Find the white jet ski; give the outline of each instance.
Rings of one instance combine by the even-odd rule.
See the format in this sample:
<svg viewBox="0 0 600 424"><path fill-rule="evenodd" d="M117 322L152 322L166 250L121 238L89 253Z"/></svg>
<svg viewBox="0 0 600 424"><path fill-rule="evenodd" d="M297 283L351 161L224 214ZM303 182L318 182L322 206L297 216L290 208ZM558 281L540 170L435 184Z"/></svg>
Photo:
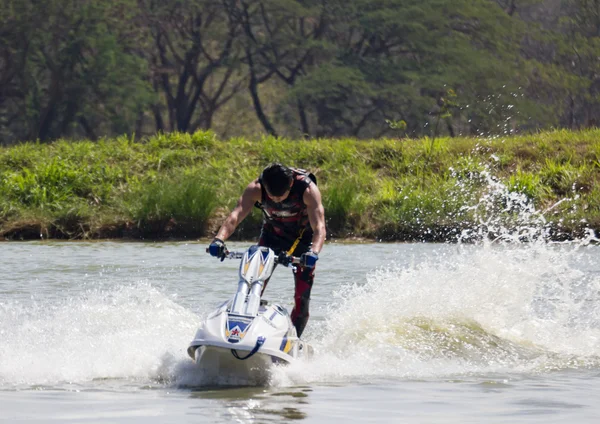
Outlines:
<svg viewBox="0 0 600 424"><path fill-rule="evenodd" d="M253 374L262 372L270 368L272 364L288 364L307 356L313 351L310 346L299 339L288 312L284 307L261 300L261 294L266 280L271 276L276 264L280 263L286 266L299 262L299 258L282 255L278 257L270 248L262 246L252 246L245 252L226 252L226 258L241 258L237 293L232 298L221 305L202 322L187 350L190 357L208 374L215 376L226 374L253 378Z"/></svg>

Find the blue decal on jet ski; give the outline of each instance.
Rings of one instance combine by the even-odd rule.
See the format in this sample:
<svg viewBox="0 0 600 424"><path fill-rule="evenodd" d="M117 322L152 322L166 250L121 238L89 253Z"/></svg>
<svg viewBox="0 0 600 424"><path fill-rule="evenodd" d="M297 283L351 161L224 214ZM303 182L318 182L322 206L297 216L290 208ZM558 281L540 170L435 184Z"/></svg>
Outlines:
<svg viewBox="0 0 600 424"><path fill-rule="evenodd" d="M228 342L232 343L236 343L242 340L246 334L247 329L252 322L254 318L239 316L230 316L227 322L226 331L226 337L228 338Z"/></svg>
<svg viewBox="0 0 600 424"><path fill-rule="evenodd" d="M266 263L269 253L269 251L267 250L263 250L262 253L262 262L265 263Z"/></svg>
<svg viewBox="0 0 600 424"><path fill-rule="evenodd" d="M284 338L283 336L282 342L280 348L281 351L284 351L285 348L288 340L286 335Z"/></svg>
<svg viewBox="0 0 600 424"><path fill-rule="evenodd" d="M270 321L272 321L278 313L278 312L276 309L271 316L269 318Z"/></svg>

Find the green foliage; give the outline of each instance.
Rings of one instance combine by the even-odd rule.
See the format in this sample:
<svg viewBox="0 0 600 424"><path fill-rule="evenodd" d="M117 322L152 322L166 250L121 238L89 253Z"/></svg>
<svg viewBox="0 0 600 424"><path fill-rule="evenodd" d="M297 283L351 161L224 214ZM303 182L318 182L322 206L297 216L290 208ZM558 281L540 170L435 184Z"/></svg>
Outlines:
<svg viewBox="0 0 600 424"><path fill-rule="evenodd" d="M517 3L501 0L365 0L216 2L208 0L183 0L168 2L145 0L99 1L77 0L0 0L0 143L11 144L27 140L50 140L85 137L94 140L126 134L130 139L171 132L198 133L173 139L162 134L148 140L161 149L165 141L199 149L213 148L214 131L223 137L272 135L295 138L356 137L365 139L404 135L415 137L429 136L432 145L438 136L468 134L507 134L556 127L581 128L599 125L600 105L597 77L600 71L597 0L563 0L559 2L524 0ZM271 159L286 153L273 151L266 155Z"/></svg>
<svg viewBox="0 0 600 424"><path fill-rule="evenodd" d="M564 164L551 160L547 159L544 167L541 171L541 181L552 189L557 195L564 196L574 189L573 185L577 174L569 162Z"/></svg>
<svg viewBox="0 0 600 424"><path fill-rule="evenodd" d="M387 187L379 201L382 205L378 219L387 223L409 223L416 226L439 224L446 224L463 221L465 217L462 209L471 203L477 192L474 185L464 189L457 185L455 179L442 176L432 176L429 180L429 188L422 188L419 181L414 178L408 178L398 183L387 182Z"/></svg>
<svg viewBox="0 0 600 424"><path fill-rule="evenodd" d="M136 6L134 1L112 2L93 2L78 0L49 0L41 3L31 0L2 0L2 27L7 30L0 33L0 45L4 46L3 57L7 58L5 73L0 78L8 89L0 97L8 99L10 120L5 122L4 133L7 139L49 140L72 134L94 137L104 133L114 134L132 131L131 124L153 97L143 71L147 67L143 58L133 53L137 39L129 27L131 14Z"/></svg>
<svg viewBox="0 0 600 424"><path fill-rule="evenodd" d="M217 205L217 199L215 187L206 183L206 179L201 175L193 174L174 177L161 178L156 181L142 185L130 195L130 215L141 226L155 225L164 226L172 219L179 224L185 224L186 228L202 232L208 220Z"/></svg>
<svg viewBox="0 0 600 424"><path fill-rule="evenodd" d="M599 201L600 169L598 158L600 129L581 132L556 131L534 135L482 139L439 137L433 145L430 139L374 139L367 142L349 138L300 141L267 137L252 142L239 138L221 142L212 133L159 135L149 139L136 141L130 137L76 142L59 141L47 144L26 144L0 150L0 235L24 223L36 222L37 228L46 228L50 236L80 238L106 236L156 237L167 236L185 237L210 235L234 206L247 185L259 176L261 169L273 160L312 171L317 175L325 209L329 235L335 237L350 235L396 239L446 240L455 237L460 230L475 225L483 212L478 204L494 184L504 183L507 191L524 195L540 210L550 209L548 218L552 220L569 219L574 230L583 220L600 223ZM238 229L237 237L256 238L262 216L256 209Z"/></svg>
<svg viewBox="0 0 600 424"><path fill-rule="evenodd" d="M24 168L28 168L32 167L37 156L39 155L40 147L32 143L23 143L14 146L10 149L4 149L0 150L0 170L8 169L12 169L16 170Z"/></svg>
<svg viewBox="0 0 600 424"><path fill-rule="evenodd" d="M21 173L12 173L7 175L3 182L4 192L9 200L31 207L54 209L60 208L77 194L83 194L86 184L84 175L76 170L67 168L54 160L36 167L35 172L28 168L23 169Z"/></svg>
<svg viewBox="0 0 600 424"><path fill-rule="evenodd" d="M205 149L210 148L216 143L216 135L211 131L197 131L192 134L186 133L180 133L164 134L160 133L150 137L147 141L148 146L152 149L157 150L168 148L189 149Z"/></svg>
<svg viewBox="0 0 600 424"><path fill-rule="evenodd" d="M353 207L358 190L355 182L351 179L342 179L330 185L323 193L323 203L327 213L327 220L328 228L332 231L338 232L344 229L348 222L348 218L353 211Z"/></svg>
<svg viewBox="0 0 600 424"><path fill-rule="evenodd" d="M511 175L508 180L508 186L509 190L523 194L532 199L539 199L548 194L548 189L543 184L539 175L534 174L518 170L516 174Z"/></svg>
<svg viewBox="0 0 600 424"><path fill-rule="evenodd" d="M405 120L394 121L387 119L384 121L389 125L391 129L402 131L405 131L407 128L407 124Z"/></svg>

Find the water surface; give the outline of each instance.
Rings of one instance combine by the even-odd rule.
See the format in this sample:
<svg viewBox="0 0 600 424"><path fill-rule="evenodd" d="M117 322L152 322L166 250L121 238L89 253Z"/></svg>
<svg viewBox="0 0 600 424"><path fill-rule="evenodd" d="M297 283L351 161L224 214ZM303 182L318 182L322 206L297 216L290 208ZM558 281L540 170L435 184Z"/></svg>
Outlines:
<svg viewBox="0 0 600 424"><path fill-rule="evenodd" d="M208 387L185 352L199 321L236 289L237 261L218 262L204 253L205 243L35 242L0 244L0 422L142 423L187 422L243 423L260 422L402 422L406 423L557 422L596 423L600 418L600 248L579 243L560 245L538 243L508 245L364 244L327 244L319 260L311 306L311 318L304 337L317 348L313 360L274 370L266 386L230 386L228 380ZM292 307L292 271L278 268L268 287L267 299ZM248 243L232 243L230 248L248 248Z"/></svg>

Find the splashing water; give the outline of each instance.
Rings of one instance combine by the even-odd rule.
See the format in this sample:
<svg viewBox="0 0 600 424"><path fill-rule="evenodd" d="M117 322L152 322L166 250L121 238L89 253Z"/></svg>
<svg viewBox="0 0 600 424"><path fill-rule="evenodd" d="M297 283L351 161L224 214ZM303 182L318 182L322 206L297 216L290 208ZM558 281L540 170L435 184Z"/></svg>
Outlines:
<svg viewBox="0 0 600 424"><path fill-rule="evenodd" d="M524 194L511 192L487 171L477 177L486 179L488 189L474 206L464 206L475 214L479 226L461 234L458 245L437 245L427 256L401 260L369 274L366 283L348 286L338 293L338 300L320 331L316 349L321 354L312 362L290 367L275 374L275 384L351 379L396 378L419 378L486 373L537 373L568 368L600 368L600 272L597 247L589 243L599 241L591 230L584 239L556 244L550 241L550 229L543 215ZM462 244L473 240L476 244Z"/></svg>
<svg viewBox="0 0 600 424"><path fill-rule="evenodd" d="M193 333L196 316L156 289L143 283L105 291L93 290L79 297L70 297L58 303L41 302L26 306L18 303L0 303L1 338L0 351L0 384L8 384L17 386L48 385L52 386L93 381L120 380L146 381L159 378L165 369L174 366L175 357L180 356L181 346L187 342L187 338L181 335Z"/></svg>
<svg viewBox="0 0 600 424"><path fill-rule="evenodd" d="M567 266L573 259L582 257L578 251L563 247L550 249L498 246L484 250L470 245L441 249L421 263L410 266L392 266L369 274L366 285L352 286L340 294L341 298L321 332L321 339L315 347L321 354L312 364L304 364L287 377L301 381L306 379L327 380L349 377L361 379L394 377L415 378L481 373L541 372L554 369L600 366L600 278L586 276L575 266Z"/></svg>

